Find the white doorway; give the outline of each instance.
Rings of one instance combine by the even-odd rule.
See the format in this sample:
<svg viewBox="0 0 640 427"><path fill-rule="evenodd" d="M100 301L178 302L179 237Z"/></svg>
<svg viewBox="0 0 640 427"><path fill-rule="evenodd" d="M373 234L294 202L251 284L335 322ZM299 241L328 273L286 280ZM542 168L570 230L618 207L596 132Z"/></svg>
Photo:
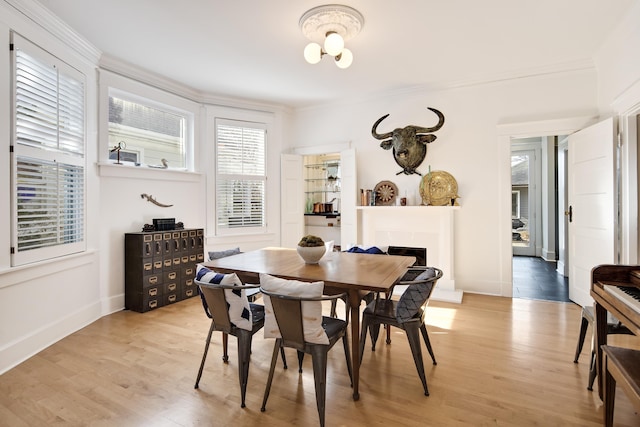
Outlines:
<svg viewBox="0 0 640 427"><path fill-rule="evenodd" d="M501 182L499 220L503 225L500 231L500 245L499 254L501 261L500 275L501 279L501 296L513 297L513 245L512 218L513 208L512 204L511 167L512 144L514 140L533 138L550 137L562 135L568 135L587 126L593 119L589 117L574 118L524 123L507 124L498 126L501 164L500 171L500 184ZM549 173L548 169L545 173Z"/></svg>

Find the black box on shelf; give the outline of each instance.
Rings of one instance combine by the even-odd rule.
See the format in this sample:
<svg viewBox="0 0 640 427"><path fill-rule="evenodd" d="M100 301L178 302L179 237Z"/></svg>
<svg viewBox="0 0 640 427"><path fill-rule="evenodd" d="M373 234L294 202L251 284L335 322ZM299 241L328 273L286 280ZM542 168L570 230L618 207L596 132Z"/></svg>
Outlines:
<svg viewBox="0 0 640 427"><path fill-rule="evenodd" d="M154 219L153 220L153 224L156 232L157 231L174 230L175 228L175 218L156 218Z"/></svg>

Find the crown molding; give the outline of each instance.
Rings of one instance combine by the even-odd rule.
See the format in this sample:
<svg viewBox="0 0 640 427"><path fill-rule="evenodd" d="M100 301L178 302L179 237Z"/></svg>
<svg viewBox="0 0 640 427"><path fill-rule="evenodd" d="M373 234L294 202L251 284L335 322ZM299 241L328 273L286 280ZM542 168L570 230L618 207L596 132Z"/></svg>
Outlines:
<svg viewBox="0 0 640 427"><path fill-rule="evenodd" d="M289 111L288 107L276 104L262 103L258 101L233 98L221 97L197 90L189 86L156 73L146 70L122 60L106 54L103 54L99 62L99 68L139 82L165 91L197 103L209 105L214 105L268 112L281 111Z"/></svg>
<svg viewBox="0 0 640 427"><path fill-rule="evenodd" d="M4 0L5 2L34 23L49 33L93 64L97 64L102 52L82 37L74 30L39 2L31 0Z"/></svg>

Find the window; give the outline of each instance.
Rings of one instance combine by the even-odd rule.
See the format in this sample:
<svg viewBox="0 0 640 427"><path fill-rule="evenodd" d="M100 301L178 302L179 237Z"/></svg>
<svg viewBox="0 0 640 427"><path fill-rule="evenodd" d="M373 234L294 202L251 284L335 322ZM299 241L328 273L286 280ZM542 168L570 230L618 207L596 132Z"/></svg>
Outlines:
<svg viewBox="0 0 640 427"><path fill-rule="evenodd" d="M216 175L217 227L218 233L227 234L235 232L239 229L246 231L262 231L266 230L265 207L266 167L265 163L266 141L266 126L262 124L228 120L216 119Z"/></svg>
<svg viewBox="0 0 640 427"><path fill-rule="evenodd" d="M13 89L12 108L14 116L12 150L12 265L19 265L85 250L84 230L85 226L85 99L85 78L81 73L14 34L13 39Z"/></svg>
<svg viewBox="0 0 640 427"><path fill-rule="evenodd" d="M190 131L192 120L191 114L177 109L113 89L109 93L109 111L108 124L110 160L117 160L117 153L112 149L123 142L127 149L120 151L120 162L142 163L153 166L162 166L164 158L169 168L187 169L187 143Z"/></svg>

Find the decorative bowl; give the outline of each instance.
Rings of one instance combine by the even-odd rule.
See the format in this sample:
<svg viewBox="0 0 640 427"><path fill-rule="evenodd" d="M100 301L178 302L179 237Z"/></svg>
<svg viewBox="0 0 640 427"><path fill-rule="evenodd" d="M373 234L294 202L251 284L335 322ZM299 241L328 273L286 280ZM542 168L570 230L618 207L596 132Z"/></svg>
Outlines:
<svg viewBox="0 0 640 427"><path fill-rule="evenodd" d="M317 264L322 257L325 253L326 249L325 245L321 245L323 246L307 247L297 246L297 251L300 257L304 260L306 264Z"/></svg>

